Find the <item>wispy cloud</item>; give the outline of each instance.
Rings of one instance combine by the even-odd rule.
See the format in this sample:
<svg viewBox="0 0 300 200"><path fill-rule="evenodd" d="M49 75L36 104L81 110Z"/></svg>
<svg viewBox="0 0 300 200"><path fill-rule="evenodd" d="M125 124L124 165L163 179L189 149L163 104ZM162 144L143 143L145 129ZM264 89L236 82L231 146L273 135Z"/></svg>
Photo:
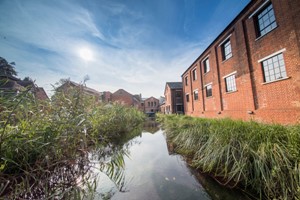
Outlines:
<svg viewBox="0 0 300 200"><path fill-rule="evenodd" d="M51 85L60 79L69 77L76 82L82 81L87 73L91 79L87 84L100 91L109 90L113 92L119 88L123 88L133 93L141 93L145 96L158 96L163 94L165 81L181 81L180 76L201 52L206 47L209 36L201 37L192 33L199 33L201 27L195 26L196 11L189 15L190 5L185 4L185 9L180 13L182 4L176 4L172 1L159 1L142 3L138 1L133 4L125 4L121 1L67 1L2 0L0 4L0 11L4 17L0 18L0 56L17 63L17 68L21 77L30 76L35 79L38 85L45 87L48 92L52 89ZM84 48L91 49L94 58L90 61L86 61L80 58L79 53Z"/></svg>

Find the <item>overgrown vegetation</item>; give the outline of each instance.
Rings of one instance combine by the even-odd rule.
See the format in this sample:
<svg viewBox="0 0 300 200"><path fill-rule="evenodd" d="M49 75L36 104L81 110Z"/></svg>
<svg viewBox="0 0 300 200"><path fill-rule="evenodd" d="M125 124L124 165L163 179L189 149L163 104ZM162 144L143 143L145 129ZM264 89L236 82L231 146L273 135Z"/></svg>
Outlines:
<svg viewBox="0 0 300 200"><path fill-rule="evenodd" d="M30 92L30 88L18 94L0 94L0 195L10 199L20 198L31 199L37 199L72 198L82 198L85 189L97 188L90 178L91 174L90 168L95 167L120 182L121 178L113 170L123 165L124 148L114 148L116 141L121 144L140 133L139 129L144 119L144 114L133 108L129 108L116 104L104 104L97 102L93 98L85 95L80 87L64 92L57 92L52 101L38 101ZM97 158L97 167L91 162L91 157Z"/></svg>
<svg viewBox="0 0 300 200"><path fill-rule="evenodd" d="M253 122L234 121L229 119L214 119L194 118L186 116L181 116L169 115L167 116L159 115L159 119L166 130L167 139L174 143L177 152L187 156L192 159L192 166L204 172L210 173L220 183L229 187L239 187L247 191L256 192L256 198L265 199L300 199L300 125L289 126L277 125L270 125Z"/></svg>

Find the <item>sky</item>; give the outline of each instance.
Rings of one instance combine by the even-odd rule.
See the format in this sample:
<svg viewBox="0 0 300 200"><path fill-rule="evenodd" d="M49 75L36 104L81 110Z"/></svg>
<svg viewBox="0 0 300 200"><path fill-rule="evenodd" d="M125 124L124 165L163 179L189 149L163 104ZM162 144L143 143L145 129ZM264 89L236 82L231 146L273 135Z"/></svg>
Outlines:
<svg viewBox="0 0 300 200"><path fill-rule="evenodd" d="M15 66L19 78L31 77L39 87L43 87L49 95L53 94L53 85L63 78L69 78L76 83L83 82L85 76L89 77L86 85L98 91L109 91L114 92L121 88L133 94L142 94L143 98L153 96L157 98L164 95L165 82L181 81L181 75L207 47L224 29L251 0L0 0L0 57L4 58L9 62L16 62Z"/></svg>

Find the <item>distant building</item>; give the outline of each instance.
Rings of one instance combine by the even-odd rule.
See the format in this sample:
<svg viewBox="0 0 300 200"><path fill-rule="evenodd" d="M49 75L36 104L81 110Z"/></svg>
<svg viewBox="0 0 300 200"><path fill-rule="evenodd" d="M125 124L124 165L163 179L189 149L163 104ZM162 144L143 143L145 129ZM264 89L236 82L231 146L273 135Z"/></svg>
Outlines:
<svg viewBox="0 0 300 200"><path fill-rule="evenodd" d="M293 124L300 122L300 39L300 0L252 0L248 4L238 15L183 73L182 76L185 114L193 116L212 118L218 118L229 117L234 119L253 120L264 122L273 123Z"/></svg>
<svg viewBox="0 0 300 200"><path fill-rule="evenodd" d="M111 102L112 100L112 96L111 98L112 94L112 93L108 91L103 91L105 92L101 92L101 98L102 102L107 103Z"/></svg>
<svg viewBox="0 0 300 200"><path fill-rule="evenodd" d="M147 113L153 113L153 112L155 113L160 111L159 102L159 100L154 97L151 97L144 100L144 107L145 105L144 112Z"/></svg>
<svg viewBox="0 0 300 200"><path fill-rule="evenodd" d="M184 113L183 100L183 91L182 82L167 82L165 86L165 92L164 90L165 100L163 107L162 105L163 110L162 112L166 114L182 114Z"/></svg>
<svg viewBox="0 0 300 200"><path fill-rule="evenodd" d="M85 86L86 85L79 84L69 80L66 80L62 85L57 88L56 87L56 91L60 91L67 92L71 89L73 88L77 88L81 89L84 93L85 94L87 95L95 98L96 102L101 101L101 93L97 91L96 90Z"/></svg>
<svg viewBox="0 0 300 200"><path fill-rule="evenodd" d="M33 81L24 81L18 78L11 76L0 75L0 90L2 94L2 95L6 95L10 94L15 95L19 93L28 89L31 90L28 92L31 92L37 99L42 100L47 100L49 99L46 93L42 87L37 87L39 86L35 85Z"/></svg>
<svg viewBox="0 0 300 200"><path fill-rule="evenodd" d="M111 95L111 98L112 102L117 102L123 105L129 106L136 107L136 108L141 110L141 99L140 95L133 95L123 89L119 89Z"/></svg>

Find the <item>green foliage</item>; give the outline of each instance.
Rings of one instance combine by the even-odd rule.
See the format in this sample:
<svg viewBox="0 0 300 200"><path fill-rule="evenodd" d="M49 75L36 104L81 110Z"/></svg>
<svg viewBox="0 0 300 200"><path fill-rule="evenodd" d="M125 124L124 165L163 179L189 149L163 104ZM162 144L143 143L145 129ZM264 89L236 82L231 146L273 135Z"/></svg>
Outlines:
<svg viewBox="0 0 300 200"><path fill-rule="evenodd" d="M112 148L116 142L124 144L128 138L135 137L138 133L134 131L139 128L144 119L144 115L140 112L133 108L128 108L118 105L106 105L94 101L94 99L84 94L80 88L74 88L66 93L61 92L57 92L52 101L37 101L31 93L27 90L17 95L6 96L0 96L0 181L0 196L4 195L10 195L10 198L25 198L30 194L32 198L65 198L69 195L81 196L78 192L77 183L79 178L84 182L91 184L86 178L91 166L88 156L92 149L102 149ZM113 171L123 167L118 161L122 160L118 152L122 152L122 148L118 151L112 150L109 152L118 153L118 158L107 161L108 152L102 153L98 161L104 165L106 170L109 169L114 176L113 178L118 178ZM68 181L62 185L62 181ZM112 165L115 169L110 169Z"/></svg>
<svg viewBox="0 0 300 200"><path fill-rule="evenodd" d="M177 151L191 157L193 166L218 178L225 185L232 187L238 186L251 191L256 191L259 198L276 199L300 199L300 181L299 177L300 159L300 125L286 126L274 124L270 125L253 122L234 121L229 119L213 119L193 118L185 116L172 116L159 116L159 120L162 122L167 134L167 138L175 144Z"/></svg>
<svg viewBox="0 0 300 200"><path fill-rule="evenodd" d="M10 63L7 62L6 59L5 59L1 57L0 58L0 75L7 76L17 76L17 71L16 73L14 66L12 65L16 64L14 62Z"/></svg>

